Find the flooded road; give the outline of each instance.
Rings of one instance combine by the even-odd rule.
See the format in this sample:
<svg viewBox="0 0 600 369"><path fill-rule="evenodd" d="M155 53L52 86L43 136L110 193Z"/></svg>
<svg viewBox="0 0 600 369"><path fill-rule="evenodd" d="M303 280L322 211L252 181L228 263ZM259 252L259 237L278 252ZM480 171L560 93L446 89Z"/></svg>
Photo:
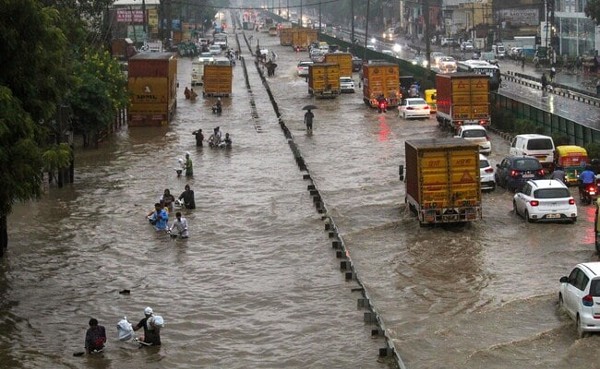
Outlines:
<svg viewBox="0 0 600 369"><path fill-rule="evenodd" d="M224 100L223 116L211 115L212 98L186 102L182 93L190 78L191 59L179 60L180 97L175 122L167 128L126 129L97 150L78 151L74 186L52 190L40 201L16 206L9 220L10 244L6 258L0 261L0 368L388 368L376 358L384 340L370 338L372 326L363 322L363 312L357 308L356 282L345 280L326 233L282 132L247 48L243 47L252 93L247 90L240 63L234 69L234 96ZM512 214L511 194L501 189L484 195L484 220L461 228L422 228L404 206L404 184L398 180L398 165L404 162L404 140L412 138L445 136L434 121L404 121L391 112L379 114L363 105L360 91L330 100L313 100L308 94L305 80L296 76L296 63L307 58L307 53L295 53L264 33L248 32L262 45L277 52L278 69L268 81L293 137L351 255L354 265L407 368L595 368L600 335L577 340L573 323L557 309L558 280L577 262L595 260L592 229L593 207L580 206L577 224L529 224ZM145 216L166 187L178 196L187 182L196 193L197 210L183 211L190 224L191 239L175 242L149 228ZM129 342L118 342L115 325L124 316L137 323L146 305L165 318L161 348L139 350ZM81 351L87 322L93 315L107 328L110 343L103 357L72 357L73 352ZM195 147L192 131L202 127L206 137L217 124L234 138L231 151ZM194 179L177 178L173 169L187 150L194 163ZM313 135L306 135L301 107L310 103L317 104ZM509 146L494 135L492 161L499 162ZM259 117L252 120L250 98L255 101ZM130 288L130 296L117 293Z"/></svg>

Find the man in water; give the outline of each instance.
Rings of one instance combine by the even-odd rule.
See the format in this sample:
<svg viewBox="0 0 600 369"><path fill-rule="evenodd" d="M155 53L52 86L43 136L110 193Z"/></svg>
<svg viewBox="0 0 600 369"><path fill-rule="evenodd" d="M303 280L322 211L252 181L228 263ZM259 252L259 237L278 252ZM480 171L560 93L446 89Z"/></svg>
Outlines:
<svg viewBox="0 0 600 369"><path fill-rule="evenodd" d="M306 124L307 130L308 132L312 132L312 128L314 115L310 109L308 109L304 116L304 123Z"/></svg>
<svg viewBox="0 0 600 369"><path fill-rule="evenodd" d="M226 132L224 141L225 143L225 147L227 148L231 148L232 144L232 141L230 136L228 132L227 134Z"/></svg>
<svg viewBox="0 0 600 369"><path fill-rule="evenodd" d="M97 319L91 318L89 321L90 328L87 329L85 340L85 349L88 354L103 351L106 340L106 334L104 326L99 325Z"/></svg>
<svg viewBox="0 0 600 369"><path fill-rule="evenodd" d="M186 177L190 177L193 176L193 164L191 159L189 153L186 153L185 158L185 173Z"/></svg>
<svg viewBox="0 0 600 369"><path fill-rule="evenodd" d="M145 316L138 324L133 327L133 330L136 331L142 328L144 329L144 336L142 341L145 345L152 346L161 346L160 333L160 327L148 323L148 319L153 316L153 309L150 307L146 307L144 310L144 314Z"/></svg>
<svg viewBox="0 0 600 369"><path fill-rule="evenodd" d="M184 205L186 209L195 209L195 202L194 191L192 190L191 189L189 185L186 185L184 190L179 197L179 200L183 200Z"/></svg>
<svg viewBox="0 0 600 369"><path fill-rule="evenodd" d="M188 223L186 218L183 218L181 212L177 212L176 215L176 219L172 226L170 227L169 232L170 232L172 237L188 238L189 237L188 228Z"/></svg>
<svg viewBox="0 0 600 369"><path fill-rule="evenodd" d="M196 140L196 146L198 147L202 147L203 145L204 136L201 129L198 130L193 132L192 134L195 136Z"/></svg>
<svg viewBox="0 0 600 369"><path fill-rule="evenodd" d="M168 213L165 207L160 203L155 203L155 210L148 218L149 222L154 225L155 230L160 231L166 231L168 226L167 227L168 219Z"/></svg>

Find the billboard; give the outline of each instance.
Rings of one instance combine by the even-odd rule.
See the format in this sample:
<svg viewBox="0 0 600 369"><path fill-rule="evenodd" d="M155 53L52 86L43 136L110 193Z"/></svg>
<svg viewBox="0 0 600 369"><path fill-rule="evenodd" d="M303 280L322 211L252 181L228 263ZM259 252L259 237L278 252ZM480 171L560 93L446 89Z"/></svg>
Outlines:
<svg viewBox="0 0 600 369"><path fill-rule="evenodd" d="M117 14L117 22L128 23L143 23L144 19L143 11L141 10L125 9L118 9L116 10Z"/></svg>

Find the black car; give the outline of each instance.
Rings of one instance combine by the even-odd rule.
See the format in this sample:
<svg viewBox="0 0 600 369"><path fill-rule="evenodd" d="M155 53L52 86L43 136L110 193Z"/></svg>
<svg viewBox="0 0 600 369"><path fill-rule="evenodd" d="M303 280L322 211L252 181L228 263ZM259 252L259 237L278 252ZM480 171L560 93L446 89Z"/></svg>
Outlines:
<svg viewBox="0 0 600 369"><path fill-rule="evenodd" d="M520 190L525 183L529 180L542 179L546 176L546 172L537 158L528 156L510 156L504 158L501 163L496 165L495 181L498 185L512 191Z"/></svg>

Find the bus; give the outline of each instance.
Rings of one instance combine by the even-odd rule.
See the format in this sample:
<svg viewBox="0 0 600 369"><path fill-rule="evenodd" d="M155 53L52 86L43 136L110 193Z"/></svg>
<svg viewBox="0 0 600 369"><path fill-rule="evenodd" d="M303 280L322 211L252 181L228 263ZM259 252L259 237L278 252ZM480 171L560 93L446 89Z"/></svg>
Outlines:
<svg viewBox="0 0 600 369"><path fill-rule="evenodd" d="M490 76L490 90L496 91L499 88L501 80L500 70L498 66L483 60L467 60L463 61L459 61L457 64L457 72L466 72L482 74Z"/></svg>

